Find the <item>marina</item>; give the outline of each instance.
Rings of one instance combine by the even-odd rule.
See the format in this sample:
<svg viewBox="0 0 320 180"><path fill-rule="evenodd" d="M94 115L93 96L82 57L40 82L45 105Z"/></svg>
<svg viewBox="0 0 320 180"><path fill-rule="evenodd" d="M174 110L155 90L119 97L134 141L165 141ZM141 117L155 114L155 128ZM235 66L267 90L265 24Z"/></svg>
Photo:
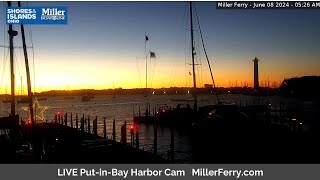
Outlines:
<svg viewBox="0 0 320 180"><path fill-rule="evenodd" d="M45 119L38 119L37 122L41 124L46 122L50 123L54 123L54 115L58 112L62 114L61 118L65 119L64 115L67 111L68 126L71 126L71 115L73 120L72 123L73 127L76 127L76 116L78 116L78 129L80 129L80 121L85 111L85 120L89 117L91 121L90 125L91 133L93 129L93 121L97 117L97 133L100 137L104 137L104 119L106 122L106 138L113 140L113 118L116 122L115 141L120 143L121 139L121 127L126 121L127 127L127 139L128 145L131 141L130 126L134 125L133 118L133 112L138 113L139 106L144 107L144 103L141 99L141 95L122 95L112 99L112 96L98 95L93 101L87 102L81 102L81 96L70 100L65 100L63 96L59 97L48 97L46 101L40 101L40 109L47 105L49 108L43 112ZM174 131L174 139L175 163L190 163L195 161L192 154L192 139L190 135L190 129L186 128L176 128ZM273 96L268 98L272 106L274 123L281 123L288 126L284 109L286 104L292 104L297 103L297 100L277 96ZM147 124L141 123L139 126L139 148L154 154L154 127L152 123ZM171 129L167 126L158 126L157 131L157 154L164 159L168 159L168 151L170 151L171 137ZM229 102L229 104L236 103L240 106L240 99L243 108L254 104L252 103L265 102L260 97L241 95L231 95L228 94L219 96L225 102ZM157 107L157 104L165 104L175 106L170 99L175 98L189 97L187 95L156 95L150 97L150 107ZM315 125L317 118L311 120L310 117L318 117L318 114L307 104L305 104L305 110L308 115L309 121L304 122L303 132L309 132L311 127ZM199 107L214 103L214 101L204 101L212 96L210 95L199 95ZM17 104L17 109L23 121L26 121L28 112L22 110L21 105ZM9 104L1 103L0 105L4 111L0 113L5 114L9 109ZM60 124L64 124L64 120L61 120ZM211 138L213 142L216 142L215 138ZM40 113L41 109L35 110ZM87 128L88 123L84 124Z"/></svg>
<svg viewBox="0 0 320 180"><path fill-rule="evenodd" d="M54 58L54 64L58 64L57 68L40 69L42 76L38 76L33 63L33 80L29 64L30 60L25 31L25 25L7 25L5 33L9 40L8 53L10 67L7 82L10 82L10 95L6 89L0 99L0 162L7 163L125 163L131 164L195 163L320 163L319 149L316 142L320 135L320 112L318 103L320 78L316 75L288 78L278 75L279 84L274 81L272 88L269 84L269 71L266 76L267 58L262 55L262 59L252 56L244 58L250 63L224 67L218 64L212 65L212 61L216 63L215 59L208 55L206 43L213 45L202 32L199 17L195 2L184 3L184 17L188 29L183 43L186 49L184 66L185 84L182 77L176 78L174 67L169 78L167 70L169 66L162 66L162 73L157 75L158 81L154 80L156 62L157 58L165 55L166 45L160 48L153 39L152 33L144 32L138 41L142 44L134 53L143 54L143 58L136 57L137 68L132 67L132 61L126 61L128 66L122 62L114 66L114 62L128 56L118 54L127 50L101 49L97 47L89 49L76 49L77 53L91 51L88 55L83 54L74 59L81 68L73 65L67 70L68 58L61 65L55 61L63 62L58 58ZM17 51L16 40L21 36L27 93L23 93L23 85L20 67L16 67ZM76 35L71 47L88 43L92 38L83 40ZM18 68L21 79L20 95L17 94L15 74ZM232 73L244 74L250 65L251 74L242 77L242 82L238 84L239 76ZM106 44L104 37L113 34L109 32L94 40L103 42L100 46ZM47 91L37 92L35 87L49 84ZM139 58L143 60L143 82L140 76ZM125 88L114 88L114 82L117 77L117 84L129 86ZM181 81L179 86L171 86L167 79L177 82ZM229 80L229 87L218 86L217 82L226 84ZM202 64L208 72L202 77ZM75 83L75 90L70 90L69 83ZM4 7L12 8L12 2L8 1ZM231 73L236 80L234 84L230 82ZM50 54L54 57L62 54L68 57L67 53ZM46 75L50 70L55 74L51 77ZM113 82L113 87L107 88L109 81ZM53 89L67 84L67 88ZM179 73L183 74L183 67L175 67L180 69ZM86 57L85 61L78 60L81 56ZM114 54L108 59L104 54ZM261 65L263 72L264 84L261 75ZM88 33L83 33L82 38L86 38ZM158 82L157 87L152 87L154 82ZM205 55L201 63L201 52ZM93 63L96 57L101 61ZM129 43L117 44L122 47ZM135 83L130 81L138 76ZM18 7L22 7L21 2L17 2ZM133 69L139 74L132 74ZM221 72L217 77L215 72ZM252 81L249 86L246 81ZM30 26L29 34L32 38ZM79 43L80 39L86 43ZM224 59L224 64L229 60Z"/></svg>

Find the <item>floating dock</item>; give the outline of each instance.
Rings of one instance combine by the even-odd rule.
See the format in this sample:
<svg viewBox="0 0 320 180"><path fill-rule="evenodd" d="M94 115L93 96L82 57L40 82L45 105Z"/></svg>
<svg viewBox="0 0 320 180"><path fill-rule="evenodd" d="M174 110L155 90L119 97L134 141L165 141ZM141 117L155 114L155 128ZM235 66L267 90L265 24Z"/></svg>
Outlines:
<svg viewBox="0 0 320 180"><path fill-rule="evenodd" d="M94 133L85 132L78 129L54 122L52 123L41 123L32 125L27 123L20 126L22 138L12 141L7 141L6 147L2 149L1 156L3 156L0 161L6 163L124 163L128 164L153 163L159 164L164 163L169 163L169 161L157 155L142 150L124 142L117 142L113 140L98 136ZM2 145L4 145L4 141L2 141Z"/></svg>

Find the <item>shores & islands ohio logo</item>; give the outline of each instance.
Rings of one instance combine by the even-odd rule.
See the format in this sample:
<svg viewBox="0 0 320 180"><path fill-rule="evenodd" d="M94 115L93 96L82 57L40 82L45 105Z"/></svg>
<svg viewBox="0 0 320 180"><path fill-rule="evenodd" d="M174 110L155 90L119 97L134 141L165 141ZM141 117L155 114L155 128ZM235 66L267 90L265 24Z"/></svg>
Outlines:
<svg viewBox="0 0 320 180"><path fill-rule="evenodd" d="M9 24L67 24L67 8L65 7L27 7L23 8L19 7L7 7L6 12L6 23Z"/></svg>

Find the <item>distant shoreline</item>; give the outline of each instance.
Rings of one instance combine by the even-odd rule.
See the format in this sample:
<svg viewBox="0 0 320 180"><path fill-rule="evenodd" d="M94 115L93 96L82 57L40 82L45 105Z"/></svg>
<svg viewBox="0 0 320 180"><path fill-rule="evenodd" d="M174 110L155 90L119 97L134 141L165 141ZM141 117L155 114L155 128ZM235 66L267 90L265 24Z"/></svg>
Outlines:
<svg viewBox="0 0 320 180"><path fill-rule="evenodd" d="M160 88L156 89L150 88L124 89L118 88L120 89L110 89L100 90L92 89L70 90L53 90L41 92L34 93L35 96L72 96L95 95L143 95L148 94L152 95L169 94L193 94L193 88L179 87L171 87L169 88ZM197 88L197 94L217 94L215 93L222 94L246 94L250 95L255 93L254 89L250 87L234 87L228 88L220 87L218 88ZM274 94L279 88L270 88L262 87L258 90L260 95ZM0 97L5 97L10 96L10 94L1 94ZM21 96L20 94L16 96Z"/></svg>

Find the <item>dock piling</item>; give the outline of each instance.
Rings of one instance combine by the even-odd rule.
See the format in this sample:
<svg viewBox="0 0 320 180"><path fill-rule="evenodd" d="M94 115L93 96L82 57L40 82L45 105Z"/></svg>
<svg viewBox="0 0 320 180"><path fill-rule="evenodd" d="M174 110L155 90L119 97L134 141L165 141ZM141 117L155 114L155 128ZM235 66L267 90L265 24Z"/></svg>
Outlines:
<svg viewBox="0 0 320 180"><path fill-rule="evenodd" d="M126 124L126 120L123 125L121 127L121 143L126 144L127 140L127 136L126 131L127 133Z"/></svg>
<svg viewBox="0 0 320 180"><path fill-rule="evenodd" d="M56 124L57 122L57 118L58 120L57 115L56 113L54 118L55 122Z"/></svg>
<svg viewBox="0 0 320 180"><path fill-rule="evenodd" d="M72 113L71 111L70 118L70 125L72 129L73 127L73 122Z"/></svg>
<svg viewBox="0 0 320 180"><path fill-rule="evenodd" d="M131 125L130 128L130 138L131 136L130 145L132 147L134 147L134 125Z"/></svg>
<svg viewBox="0 0 320 180"><path fill-rule="evenodd" d="M87 128L89 134L90 133L91 133L90 129L91 131L90 122L90 116L88 114L88 125L87 123L88 130Z"/></svg>
<svg viewBox="0 0 320 180"><path fill-rule="evenodd" d="M78 114L76 114L76 129L78 129Z"/></svg>
<svg viewBox="0 0 320 180"><path fill-rule="evenodd" d="M64 121L66 127L67 125L67 113L66 111Z"/></svg>
<svg viewBox="0 0 320 180"><path fill-rule="evenodd" d="M157 155L157 125L158 124L154 123L154 144L153 151L154 149L154 154Z"/></svg>
<svg viewBox="0 0 320 180"><path fill-rule="evenodd" d="M104 138L107 138L106 125L106 117L104 117L103 126L103 132Z"/></svg>
<svg viewBox="0 0 320 180"><path fill-rule="evenodd" d="M136 138L136 145L135 145L137 150L138 148L139 150L139 121L138 119L138 123L135 124Z"/></svg>
<svg viewBox="0 0 320 180"><path fill-rule="evenodd" d="M58 121L60 125L61 123L61 119L60 110L58 113Z"/></svg>
<svg viewBox="0 0 320 180"><path fill-rule="evenodd" d="M81 117L81 121L80 124L81 122L80 127L81 131L85 132L84 131L84 123L85 119L84 118L84 113L82 119Z"/></svg>
<svg viewBox="0 0 320 180"><path fill-rule="evenodd" d="M174 153L175 155L174 150L174 128L172 127L170 128L171 136L171 140L170 149L171 161L174 162Z"/></svg>
<svg viewBox="0 0 320 180"><path fill-rule="evenodd" d="M97 115L95 119L93 122L93 132L96 137L97 135Z"/></svg>
<svg viewBox="0 0 320 180"><path fill-rule="evenodd" d="M112 134L113 138L113 141L116 141L116 137L115 124L115 118L113 121L113 136Z"/></svg>

